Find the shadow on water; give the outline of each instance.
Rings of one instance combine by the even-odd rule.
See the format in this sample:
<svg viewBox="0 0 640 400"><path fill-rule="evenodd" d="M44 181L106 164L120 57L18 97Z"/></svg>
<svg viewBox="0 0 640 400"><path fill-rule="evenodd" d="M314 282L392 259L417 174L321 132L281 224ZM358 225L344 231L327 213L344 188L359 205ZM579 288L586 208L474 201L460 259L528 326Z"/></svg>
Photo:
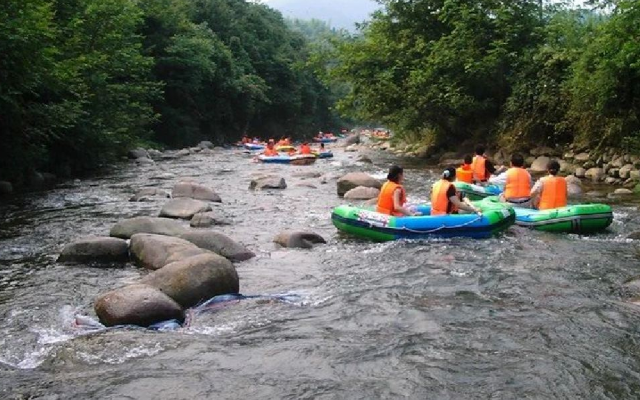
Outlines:
<svg viewBox="0 0 640 400"><path fill-rule="evenodd" d="M480 242L462 239L409 241L376 244L337 234L330 221L330 209L343 201L336 196L335 178L347 172L363 170L382 178L394 157L373 154L374 164L355 164L356 155L336 151L336 158L307 167L269 166L251 163L250 156L235 150L216 150L213 155L197 155L147 166L119 165L107 176L70 183L47 192L14 197L0 206L0 394L5 398L56 395L62 398L387 398L634 398L639 389L638 308L622 301L617 289L627 278L639 274L636 242L624 238L628 232L640 229L640 212L627 202L615 203L615 221L609 232L588 236L547 234L514 227L501 236ZM218 229L249 246L259 257L237 265L243 294L296 293L302 301L295 304L245 300L200 317L187 329L162 333L143 330L118 330L80 336L70 324L76 311L91 314L93 300L99 293L135 281L144 273L131 265L109 268L58 265L54 260L65 243L84 235L106 235L113 224L126 217L157 214L163 202L132 203L127 200L140 187L156 187L170 190L178 178L191 177L216 189L225 201L214 209L234 223ZM277 249L271 241L279 231L307 227L328 238L329 244L310 251ZM422 202L439 171L401 159L407 170L407 185L411 201ZM281 192L248 192L252 174L277 172L287 178L288 188ZM297 177L296 173L312 171L327 175L328 180ZM300 183L311 183L317 188L303 187Z"/></svg>

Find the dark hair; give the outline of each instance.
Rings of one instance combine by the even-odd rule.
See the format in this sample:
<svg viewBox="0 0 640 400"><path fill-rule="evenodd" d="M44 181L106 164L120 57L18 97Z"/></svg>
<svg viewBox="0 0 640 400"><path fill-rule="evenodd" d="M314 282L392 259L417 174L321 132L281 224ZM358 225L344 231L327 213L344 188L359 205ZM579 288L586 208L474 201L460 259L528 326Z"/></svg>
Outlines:
<svg viewBox="0 0 640 400"><path fill-rule="evenodd" d="M403 168L399 166L395 165L391 166L388 174L387 177L388 180L393 182L398 183L399 177L403 172Z"/></svg>
<svg viewBox="0 0 640 400"><path fill-rule="evenodd" d="M524 159L522 155L517 153L515 154L513 154L511 158L511 164L515 167L523 167L524 165Z"/></svg>
<svg viewBox="0 0 640 400"><path fill-rule="evenodd" d="M466 155L464 158L464 163L467 164L471 164L473 161L472 155Z"/></svg>
<svg viewBox="0 0 640 400"><path fill-rule="evenodd" d="M451 167L444 169L442 177L445 179L449 181L454 181L456 177L456 172L455 168Z"/></svg>
<svg viewBox="0 0 640 400"><path fill-rule="evenodd" d="M547 166L547 169L551 175L557 175L561 168L559 162L555 160L550 160Z"/></svg>
<svg viewBox="0 0 640 400"><path fill-rule="evenodd" d="M482 155L484 154L486 149L484 145L477 145L475 149L476 155Z"/></svg>

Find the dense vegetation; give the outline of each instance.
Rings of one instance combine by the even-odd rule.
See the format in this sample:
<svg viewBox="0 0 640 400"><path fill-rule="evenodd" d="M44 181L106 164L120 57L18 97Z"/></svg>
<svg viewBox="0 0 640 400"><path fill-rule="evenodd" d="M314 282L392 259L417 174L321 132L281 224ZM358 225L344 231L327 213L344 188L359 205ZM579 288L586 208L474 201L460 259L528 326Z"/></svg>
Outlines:
<svg viewBox="0 0 640 400"><path fill-rule="evenodd" d="M640 136L640 0L592 0L588 9L579 10L565 7L557 3L534 0L505 1L485 0L378 0L384 7L363 30L362 35L343 42L336 53L340 63L328 68L332 80L347 82L352 89L340 104L342 110L363 120L377 120L395 129L399 136L428 143L453 147L465 139L498 141L518 148L543 143L550 145L576 143L582 146L639 146Z"/></svg>
<svg viewBox="0 0 640 400"><path fill-rule="evenodd" d="M244 133L272 136L303 134L336 127L330 91L316 77L309 63L309 43L301 33L290 29L280 14L264 5L238 0L3 0L0 5L0 178L19 183L35 168L66 175L111 162L137 143L157 143L174 147L194 144L203 139L220 143L235 140Z"/></svg>

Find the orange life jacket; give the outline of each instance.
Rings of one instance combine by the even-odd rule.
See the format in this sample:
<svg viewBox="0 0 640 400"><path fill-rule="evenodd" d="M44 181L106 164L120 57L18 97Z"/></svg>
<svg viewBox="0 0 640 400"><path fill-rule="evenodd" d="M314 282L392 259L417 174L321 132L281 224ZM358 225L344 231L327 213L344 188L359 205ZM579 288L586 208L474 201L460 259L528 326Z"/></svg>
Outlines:
<svg viewBox="0 0 640 400"><path fill-rule="evenodd" d="M396 190L400 188L401 192L400 203L402 207L406 202L406 194L404 188L400 185L396 183L391 181L387 181L382 187L378 199L377 207L376 212L384 214L398 216L403 216L403 214L395 211L394 202L393 197Z"/></svg>
<svg viewBox="0 0 640 400"><path fill-rule="evenodd" d="M469 184L473 183L473 173L472 166L469 164L463 164L462 166L456 169L456 180L462 182L469 183Z"/></svg>
<svg viewBox="0 0 640 400"><path fill-rule="evenodd" d="M453 184L445 179L441 179L441 180L435 183L432 188L431 199L431 215L443 215L453 213L457 211L457 208L452 204L447 195L448 190Z"/></svg>
<svg viewBox="0 0 640 400"><path fill-rule="evenodd" d="M513 167L507 171L505 188L504 193L505 200L526 198L531 196L531 177L527 171L523 168Z"/></svg>
<svg viewBox="0 0 640 400"><path fill-rule="evenodd" d="M311 149L309 145L302 145L300 148L300 154L311 154Z"/></svg>
<svg viewBox="0 0 640 400"><path fill-rule="evenodd" d="M270 157L274 156L278 156L279 155L277 151L277 150L274 149L276 148L272 148L266 147L263 154L266 156Z"/></svg>
<svg viewBox="0 0 640 400"><path fill-rule="evenodd" d="M543 179L542 191L538 208L539 210L543 210L564 207L567 205L567 184L564 177L549 176Z"/></svg>
<svg viewBox="0 0 640 400"><path fill-rule="evenodd" d="M473 180L481 182L487 181L489 179L490 175L486 169L486 158L480 155L476 155L473 159L471 166L473 173Z"/></svg>

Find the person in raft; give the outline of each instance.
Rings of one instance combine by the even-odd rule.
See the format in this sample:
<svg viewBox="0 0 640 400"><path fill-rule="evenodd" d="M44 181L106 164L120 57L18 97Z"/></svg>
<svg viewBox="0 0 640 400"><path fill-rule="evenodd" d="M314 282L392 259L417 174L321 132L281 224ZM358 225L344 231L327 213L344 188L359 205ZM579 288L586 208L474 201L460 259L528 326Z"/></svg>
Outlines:
<svg viewBox="0 0 640 400"><path fill-rule="evenodd" d="M406 207L406 193L402 184L404 180L403 168L399 166L395 165L391 167L387 176L387 182L384 183L379 194L376 211L379 213L396 216L407 216L420 215L420 213L415 212Z"/></svg>
<svg viewBox="0 0 640 400"><path fill-rule="evenodd" d="M472 170L473 174L473 183L483 185L488 181L492 174L496 174L496 169L492 162L486 157L485 153L486 149L484 145L477 145L475 151L476 155L473 157L471 165Z"/></svg>
<svg viewBox="0 0 640 400"><path fill-rule="evenodd" d="M531 195L532 179L530 174L524 167L524 159L522 155L518 154L513 154L511 158L511 167L505 172L497 176L491 178L489 182L496 185L504 187L504 191L500 196L501 201L510 203L519 207L531 207Z"/></svg>
<svg viewBox="0 0 640 400"><path fill-rule="evenodd" d="M274 139L270 139L263 153L264 156L270 157L274 157L279 155L277 150L275 148L275 144L273 140Z"/></svg>
<svg viewBox="0 0 640 400"><path fill-rule="evenodd" d="M303 155L307 155L312 154L311 148L308 143L309 142L303 142L301 146L300 145L299 153Z"/></svg>
<svg viewBox="0 0 640 400"><path fill-rule="evenodd" d="M460 167L456 169L456 181L472 184L473 182L472 155L466 155L463 163Z"/></svg>
<svg viewBox="0 0 640 400"><path fill-rule="evenodd" d="M531 191L531 202L537 209L542 210L564 207L567 205L567 183L565 178L556 176L560 169L560 164L555 160L551 160L548 164L547 169L549 175L538 180Z"/></svg>
<svg viewBox="0 0 640 400"><path fill-rule="evenodd" d="M442 178L433 185L431 195L431 215L434 216L438 215L455 214L460 210L476 213L481 215L481 210L473 205L467 198L462 198L452 183L456 178L456 170L453 168L447 168L443 173Z"/></svg>

